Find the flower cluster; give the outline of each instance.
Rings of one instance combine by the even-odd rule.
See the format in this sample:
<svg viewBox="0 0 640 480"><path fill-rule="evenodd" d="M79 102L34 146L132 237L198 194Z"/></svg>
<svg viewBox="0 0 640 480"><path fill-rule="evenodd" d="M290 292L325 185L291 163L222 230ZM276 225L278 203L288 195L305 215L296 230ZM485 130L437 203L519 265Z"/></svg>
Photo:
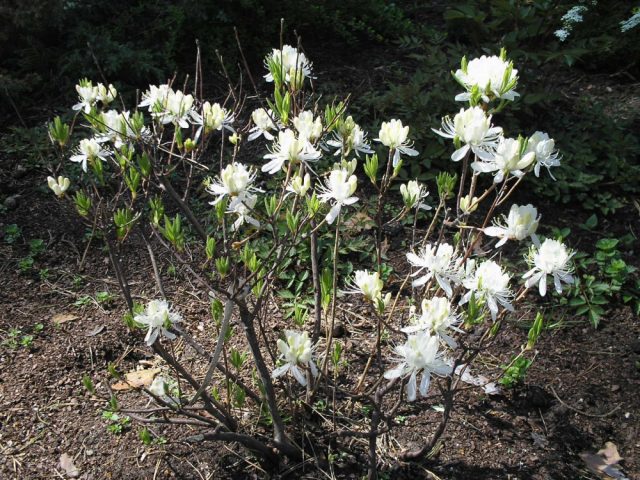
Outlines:
<svg viewBox="0 0 640 480"><path fill-rule="evenodd" d="M430 335L429 331L423 331L408 337L407 341L402 345L395 347L394 351L400 362L396 367L385 372L384 377L389 379L409 377L406 389L408 401L415 401L418 391L423 398L427 395L430 384L430 380L432 373L443 377L452 373L452 367L442 360L439 350L439 344L438 337ZM417 377L421 373L421 380L418 388L417 384Z"/></svg>
<svg viewBox="0 0 640 480"><path fill-rule="evenodd" d="M76 87L75 87L80 101L71 108L77 111L82 110L85 114L89 114L93 108L99 103L102 106L107 106L114 100L117 95L117 91L114 86L109 84L106 88L101 82L94 86L92 82L86 79L82 79Z"/></svg>
<svg viewBox="0 0 640 480"><path fill-rule="evenodd" d="M413 143L408 140L409 126L403 126L402 121L395 119L393 119L388 122L383 122L379 131L378 138L374 139L390 149L393 153L393 167L397 166L400 160L402 154L410 156L417 156L418 152L412 148Z"/></svg>
<svg viewBox="0 0 640 480"><path fill-rule="evenodd" d="M466 92L456 95L456 101L472 101L477 94L484 102L489 103L492 99L513 100L520 95L514 90L518 82L517 70L513 68L513 63L507 60L502 53L501 56L482 56L468 62L463 58L461 66L454 74L454 78L465 88Z"/></svg>
<svg viewBox="0 0 640 480"><path fill-rule="evenodd" d="M540 218L536 208L531 205L521 206L514 204L511 208L507 217L503 217L503 223L494 221L494 226L490 227L484 229L484 233L489 236L501 238L495 247L500 247L509 240L516 240L520 241L530 236L535 245L539 245L539 241L536 233Z"/></svg>
<svg viewBox="0 0 640 480"><path fill-rule="evenodd" d="M312 65L303 53L296 48L289 45L284 45L282 50L277 49L273 49L271 54L265 59L265 65L269 72L264 77L267 82L272 82L279 78L281 82L293 84L294 88L299 88L302 84L305 78L312 78Z"/></svg>
<svg viewBox="0 0 640 480"><path fill-rule="evenodd" d="M182 317L178 313L171 311L168 302L164 300L151 300L147 305L145 311L134 316L134 321L148 327L148 330L145 339L146 344L150 346L155 342L160 334L171 340L177 336L168 330L174 324L182 321Z"/></svg>
<svg viewBox="0 0 640 480"><path fill-rule="evenodd" d="M331 202L332 206L326 217L327 224L332 224L338 216L343 205L352 205L358 201L358 197L353 196L357 187L357 177L353 175L347 170L342 168L338 168L331 171L326 181L325 185L319 188L320 193L318 197L321 201L326 203Z"/></svg>
<svg viewBox="0 0 640 480"><path fill-rule="evenodd" d="M290 371L294 377L302 386L306 386L308 382L306 377L303 372L309 369L313 377L318 375L317 367L312 359L313 347L307 332L298 332L290 330L285 330L285 340L279 339L277 345L284 363L272 372L272 378L277 378Z"/></svg>
<svg viewBox="0 0 640 480"><path fill-rule="evenodd" d="M447 295L451 297L453 293L451 284L460 284L460 279L458 259L454 252L454 247L447 243L442 243L436 246L428 244L417 254L410 252L406 254L407 259L411 265L418 268L412 275L415 277L419 275L425 270L427 272L412 282L412 284L415 288L423 285L433 278Z"/></svg>
<svg viewBox="0 0 640 480"><path fill-rule="evenodd" d="M564 244L556 240L551 239L547 239L538 247L532 247L527 260L532 267L522 278L526 279L525 287L530 287L538 283L540 295L545 297L547 288L547 277L551 275L557 293L562 293L562 283L571 284L575 281L572 275L573 268L570 262L571 257L574 255Z"/></svg>

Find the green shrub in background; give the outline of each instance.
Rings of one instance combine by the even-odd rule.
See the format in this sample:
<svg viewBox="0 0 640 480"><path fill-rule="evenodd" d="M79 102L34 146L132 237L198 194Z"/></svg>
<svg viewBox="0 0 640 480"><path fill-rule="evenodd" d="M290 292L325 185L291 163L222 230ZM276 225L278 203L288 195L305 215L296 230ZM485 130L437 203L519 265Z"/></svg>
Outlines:
<svg viewBox="0 0 640 480"><path fill-rule="evenodd" d="M195 60L195 40L199 39L203 56L203 68L212 84L218 84L212 76L220 70L215 51L219 48L232 74L240 59L234 44L234 27L237 28L250 64L260 64L263 56L278 39L280 30L279 18L285 18L290 32L295 30L304 37L307 46L347 43L356 44L393 38L410 27L401 10L392 3L381 0L362 2L354 0L325 0L302 5L296 0L169 0L147 1L115 0L108 2L93 0L33 0L0 7L0 80L5 94L9 93L20 110L42 109L42 104L55 107L73 99L68 94L80 77L105 78L123 91L150 82L164 82L177 71L192 71ZM15 112L7 101L0 103L0 125L15 121ZM47 117L47 113L39 112L38 119Z"/></svg>

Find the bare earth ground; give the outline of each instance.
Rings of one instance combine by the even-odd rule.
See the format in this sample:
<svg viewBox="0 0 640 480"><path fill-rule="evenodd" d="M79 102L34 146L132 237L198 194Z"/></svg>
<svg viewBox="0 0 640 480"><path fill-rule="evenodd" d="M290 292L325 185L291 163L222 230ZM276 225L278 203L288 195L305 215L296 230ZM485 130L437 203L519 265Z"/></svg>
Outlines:
<svg viewBox="0 0 640 480"><path fill-rule="evenodd" d="M69 454L83 479L262 478L267 476L254 459L234 444L185 444L179 440L190 434L189 427L153 428L169 443L144 447L138 436L141 428L136 424L118 435L106 431L107 421L101 418L105 403L86 392L81 380L86 373L93 378L99 391L106 391L107 365L112 361L122 373L152 364L154 359L142 341L143 333L130 334L121 321L125 306L118 298L106 306L93 302L81 307L72 305L80 297L102 291L118 294L117 284L110 270L106 254L95 243L88 251L84 269L78 273L76 266L84 252L84 226L69 219L74 215L49 193L29 186L41 181L42 172L31 172L26 177L10 180L13 192L21 195L16 206L0 222L21 225L22 237L12 246L0 239L0 339L0 427L0 479L69 478L59 464L61 454ZM380 439L386 478L586 479L599 478L588 470L580 454L597 452L609 441L615 444L624 460L620 464L628 478L640 480L640 324L627 308L614 308L597 331L581 318L571 318L564 310L547 310L547 319L557 327L545 330L537 347L539 353L522 388L489 397L479 389L470 389L457 397L456 408L439 452L422 465L397 465L391 460L403 448L419 445L440 418L431 407L438 401L434 396L401 409L403 426ZM206 307L187 278L180 276L168 284L169 294L187 320L187 329L204 340L211 325ZM521 319L511 319L505 336L480 358L473 372L495 377L517 347L527 340ZM365 449L355 441L331 464L336 478L360 478L366 463ZM146 259L134 259L127 267L133 278L133 289L141 302L155 295ZM372 339L374 332L357 317L343 312L345 346ZM268 473L274 478L323 478L312 462L301 465L283 464L279 470ZM47 246L29 273L20 273L17 262L27 254L29 239L43 238ZM12 347L5 342L15 327L34 337L32 345ZM202 368L187 347L182 354L194 369ZM147 400L132 392L122 398L142 406ZM57 325L51 320L58 313L77 317ZM36 271L49 268L48 280L41 280ZM39 322L45 326L40 334L32 330ZM3 173L12 178L15 164ZM312 414L304 421L315 422Z"/></svg>

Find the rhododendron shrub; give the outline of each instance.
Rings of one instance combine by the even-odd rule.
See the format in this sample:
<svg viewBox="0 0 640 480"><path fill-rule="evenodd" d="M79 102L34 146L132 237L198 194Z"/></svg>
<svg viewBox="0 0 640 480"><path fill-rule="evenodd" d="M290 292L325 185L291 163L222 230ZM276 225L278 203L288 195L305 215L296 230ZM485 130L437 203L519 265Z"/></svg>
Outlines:
<svg viewBox="0 0 640 480"><path fill-rule="evenodd" d="M196 83L148 85L137 104L126 108L114 86L80 81L73 128L56 119L49 128L51 139L62 151L61 167L73 181L55 171L46 181L57 197L70 202L90 226L100 230L129 311L127 323L163 363L162 372L148 388L137 386L156 405L145 410L121 404L119 408L141 423L189 424L187 441L234 441L272 465L285 457L299 459L321 448L341 449L340 439L355 437L366 439L369 477L375 478L381 461L392 461L391 453L380 456L377 439L397 427L393 418L412 402L441 421L434 429L419 432L425 444L399 454L403 461L425 457L443 434L461 381L468 381L474 359L499 335L501 323L516 312L528 291L545 296L548 279L558 294L571 281L571 250L554 239L538 240L543 220L534 206L505 203L525 176L560 166L560 157L549 134L536 131L530 138L497 125L500 111L517 98L518 72L505 55L464 60L453 76L465 90L454 99L465 104L428 140L451 142L453 174L441 173L431 185L412 180L396 186L399 173L406 162L421 162L406 119L389 119L373 134L350 115L348 101L321 104L309 87L315 76L312 63L299 48L285 45L266 54L262 88L270 93L263 98L232 83L226 99L202 99L201 75ZM369 238L376 255L351 275L343 275L341 247L350 217L365 209L373 213L375 226ZM285 316L277 295L293 267L287 259L302 247L309 253L303 266L313 301ZM163 258L178 266L195 290L187 299L210 305L210 318L192 317L164 277ZM405 224L404 267L390 277L384 266L384 227L392 221ZM149 259L150 267L142 304L135 303L123 251L133 254L136 248ZM336 329L337 311L366 319L365 334L346 351ZM309 444L298 442L306 415L321 400L334 420L304 431L313 437ZM518 271L494 254L510 240L529 254ZM172 342L181 341L191 353L188 362ZM347 401L365 406L360 414L342 404ZM389 218L385 204L397 204L397 216ZM319 238L326 240L328 256L319 252ZM443 413L430 410L434 404L443 404Z"/></svg>

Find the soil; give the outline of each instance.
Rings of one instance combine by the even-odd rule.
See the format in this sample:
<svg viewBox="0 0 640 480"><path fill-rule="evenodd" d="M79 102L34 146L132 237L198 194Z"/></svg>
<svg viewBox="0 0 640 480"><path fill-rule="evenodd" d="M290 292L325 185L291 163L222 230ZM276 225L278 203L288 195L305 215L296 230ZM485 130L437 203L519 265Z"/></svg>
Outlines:
<svg viewBox="0 0 640 480"><path fill-rule="evenodd" d="M76 220L70 204L58 201L41 185L47 174L39 167L17 169L23 159L4 159L0 173L3 196L19 195L0 221L0 232L5 225L18 224L23 234L13 244L0 237L0 479L72 478L59 462L63 453L71 457L79 479L104 479L333 478L360 478L366 474L366 443L363 439L345 440L329 464L315 465L313 459L297 464L288 461L268 470L237 444L183 442L197 431L189 426L150 426L151 434L166 441L145 446L140 439L141 426L134 421L120 433L108 432L109 421L102 417L107 406L103 396L115 382L107 373L109 364L124 372L157 366L157 360L143 342L144 332L130 332L121 320L126 311L107 254L97 240L87 247L85 227ZM583 317L572 317L570 311L541 303L532 294L518 318L508 318L498 339L478 359L471 373L495 379L518 346L526 343L528 327L537 308L544 308L547 325L537 345L535 359L523 384L493 396L469 384L456 398L452 418L439 446L430 458L415 464L400 463L396 458L402 450L421 446L441 419L435 387L427 398L402 407L396 419L399 427L379 439L381 478L565 480L603 478L590 470L582 455L596 453L611 441L623 459L618 466L628 479L640 479L640 323L628 307L613 305L597 330ZM165 286L173 302L186 320L185 328L205 344L210 344L208 302L204 292L179 270ZM337 334L348 349L371 342L375 332L362 319L368 315L363 305L357 304L338 316L343 328ZM136 300L143 302L156 296L148 260L130 254L126 266ZM36 256L33 267L22 271L18 263L29 254L29 239L43 239L47 248ZM205 366L183 342L175 345L194 371L202 373ZM119 395L121 405L144 407L150 402L142 393L130 392ZM322 429L318 408L299 412L310 429ZM590 214L578 210L561 215L576 229ZM560 221L553 205L539 205L544 216ZM92 378L99 395L90 394L82 383L85 376ZM620 228L623 234L630 223L611 221L600 228ZM392 263L400 263L397 242L391 242ZM97 292L109 292L115 297L105 302L95 301ZM619 217L637 218L636 211L623 211ZM29 345L19 344L26 334L34 337ZM323 445L318 458L327 456L327 445ZM168 258L159 258L165 269L171 264ZM255 420L246 416L241 419L249 425ZM141 241L132 237L130 249ZM343 374L357 379L349 369ZM271 331L274 342L280 332Z"/></svg>

